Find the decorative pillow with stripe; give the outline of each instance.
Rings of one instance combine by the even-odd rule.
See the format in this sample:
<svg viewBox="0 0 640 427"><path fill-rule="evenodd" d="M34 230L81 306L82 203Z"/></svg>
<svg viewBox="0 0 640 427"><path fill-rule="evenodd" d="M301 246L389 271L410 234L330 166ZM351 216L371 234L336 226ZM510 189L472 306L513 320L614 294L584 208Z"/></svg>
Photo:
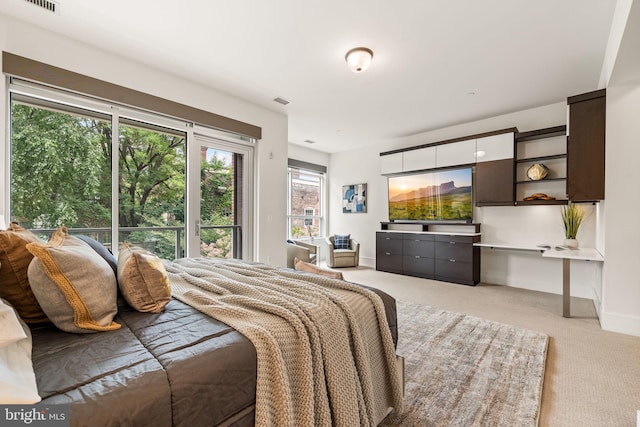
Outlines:
<svg viewBox="0 0 640 427"><path fill-rule="evenodd" d="M62 227L53 233L48 244L30 243L26 248L35 256L28 269L28 275L32 290L45 313L54 325L63 331L75 333L89 333L114 330L121 326L112 320L117 312L117 287L115 274L107 262L86 243L75 237L68 235L66 227Z"/></svg>
<svg viewBox="0 0 640 427"><path fill-rule="evenodd" d="M350 234L346 235L335 235L334 238L334 249L350 249Z"/></svg>

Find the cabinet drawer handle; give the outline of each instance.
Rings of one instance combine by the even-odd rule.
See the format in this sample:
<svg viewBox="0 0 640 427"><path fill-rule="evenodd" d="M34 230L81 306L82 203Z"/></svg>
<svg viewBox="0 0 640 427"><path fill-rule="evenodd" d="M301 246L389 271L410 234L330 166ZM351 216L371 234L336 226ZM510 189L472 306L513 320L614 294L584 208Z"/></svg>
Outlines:
<svg viewBox="0 0 640 427"><path fill-rule="evenodd" d="M418 259L422 257L419 256L414 256L414 258Z"/></svg>
<svg viewBox="0 0 640 427"><path fill-rule="evenodd" d="M384 238L387 240L391 240L392 239L388 237Z"/></svg>
<svg viewBox="0 0 640 427"><path fill-rule="evenodd" d="M448 261L452 262L456 262L456 260L455 259L451 259Z"/></svg>
<svg viewBox="0 0 640 427"><path fill-rule="evenodd" d="M391 253L387 252L385 252L385 255L391 255Z"/></svg>
<svg viewBox="0 0 640 427"><path fill-rule="evenodd" d="M454 245L457 243L453 241L448 242L453 245Z"/></svg>

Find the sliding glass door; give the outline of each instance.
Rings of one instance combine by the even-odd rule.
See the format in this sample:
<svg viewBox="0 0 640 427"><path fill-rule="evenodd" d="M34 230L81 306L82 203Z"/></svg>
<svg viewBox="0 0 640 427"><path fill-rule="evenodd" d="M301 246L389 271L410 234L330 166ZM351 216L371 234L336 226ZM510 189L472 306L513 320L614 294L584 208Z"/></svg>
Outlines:
<svg viewBox="0 0 640 427"><path fill-rule="evenodd" d="M47 89L17 86L10 93L10 185L8 202L10 218L46 239L56 228L65 225L71 233L90 235L115 252L124 241L144 248L165 259L196 256L251 259L253 247L251 239L252 209L252 178L253 141L164 117L74 97Z"/></svg>
<svg viewBox="0 0 640 427"><path fill-rule="evenodd" d="M195 243L189 248L193 256L227 258L249 258L252 251L252 245L249 234L251 219L251 200L248 196L252 187L251 176L252 148L247 145L229 142L222 139L200 134L195 135L196 146L194 150L198 157L199 173L197 180L199 186L197 198L190 199L194 208L196 200L200 203L195 220ZM196 164L195 155L192 153L191 164Z"/></svg>
<svg viewBox="0 0 640 427"><path fill-rule="evenodd" d="M120 117L118 125L118 216L119 243L126 241L134 245L142 247L165 259L173 259L185 256L185 205L186 183L186 133L140 121Z"/></svg>
<svg viewBox="0 0 640 427"><path fill-rule="evenodd" d="M12 220L37 232L45 238L55 229L63 225L72 233L87 234L110 248L126 241L149 250L162 258L169 259L184 256L185 238L186 132L156 125L149 122L122 117L117 114L109 115L90 110L15 94L11 101L10 203Z"/></svg>
<svg viewBox="0 0 640 427"><path fill-rule="evenodd" d="M101 241L107 246L111 245L112 204L111 175L112 152L111 148L112 130L111 117L94 111L33 99L15 94L11 99L10 192L11 220L19 222L23 227L36 231L45 239L55 228L64 225L71 229L85 229L86 233Z"/></svg>

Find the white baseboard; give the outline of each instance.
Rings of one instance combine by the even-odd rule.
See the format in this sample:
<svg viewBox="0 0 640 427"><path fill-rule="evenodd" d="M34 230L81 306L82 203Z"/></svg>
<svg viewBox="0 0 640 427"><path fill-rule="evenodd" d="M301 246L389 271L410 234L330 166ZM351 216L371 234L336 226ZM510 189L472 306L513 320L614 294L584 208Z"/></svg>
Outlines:
<svg viewBox="0 0 640 427"><path fill-rule="evenodd" d="M376 265L376 259L374 258L372 258L360 256L359 263L360 265L373 268L375 269Z"/></svg>
<svg viewBox="0 0 640 427"><path fill-rule="evenodd" d="M621 333L640 337L640 317L629 316L613 313L609 313L602 310L599 316L601 326L603 330Z"/></svg>

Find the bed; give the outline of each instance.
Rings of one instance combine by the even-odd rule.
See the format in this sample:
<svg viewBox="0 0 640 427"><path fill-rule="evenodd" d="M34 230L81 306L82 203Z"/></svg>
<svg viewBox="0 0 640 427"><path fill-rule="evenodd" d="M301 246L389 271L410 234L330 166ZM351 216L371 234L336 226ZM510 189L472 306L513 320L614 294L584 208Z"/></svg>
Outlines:
<svg viewBox="0 0 640 427"><path fill-rule="evenodd" d="M71 425L109 426L114 425L193 426L250 426L257 423L256 404L259 358L254 344L244 335L225 323L184 302L192 292L178 289L175 283L184 279L184 272L173 263L166 263L174 295L161 313L144 313L132 308L122 297L118 297L118 312L113 320L122 326L118 329L100 333L78 334L64 332L50 324L31 325L33 345L32 358L38 389L43 404L69 404ZM343 281L283 268L277 269L261 264L234 261L231 265L235 280L245 267L251 271L259 270L260 277L275 275L287 283L287 292L293 286L335 287L354 286ZM385 292L356 285L382 302L385 320L383 335L388 334L396 347L397 335L395 300ZM381 419L366 418L369 424L377 424ZM398 397L388 390L387 395L397 403ZM340 396L341 402L350 396ZM329 424L341 424L334 419Z"/></svg>

